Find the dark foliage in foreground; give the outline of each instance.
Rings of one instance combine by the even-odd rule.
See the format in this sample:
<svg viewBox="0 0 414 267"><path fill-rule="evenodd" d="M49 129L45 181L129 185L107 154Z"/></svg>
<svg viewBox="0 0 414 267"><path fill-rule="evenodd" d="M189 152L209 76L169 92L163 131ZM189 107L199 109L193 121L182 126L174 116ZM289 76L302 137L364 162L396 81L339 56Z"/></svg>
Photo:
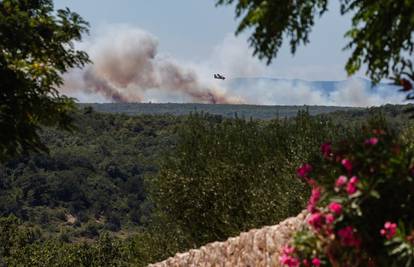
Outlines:
<svg viewBox="0 0 414 267"><path fill-rule="evenodd" d="M28 151L47 151L47 146L40 140L39 129L45 126L57 126L63 129L71 129L73 125L70 114L74 109L74 100L60 94L57 90L63 83L61 75L69 69L83 66L90 61L85 52L76 50L74 46L74 41L80 41L84 33L88 31L88 23L77 14L68 9L60 10L55 10L52 0L1 0L0 5L0 86L1 90L0 101L0 162Z"/></svg>

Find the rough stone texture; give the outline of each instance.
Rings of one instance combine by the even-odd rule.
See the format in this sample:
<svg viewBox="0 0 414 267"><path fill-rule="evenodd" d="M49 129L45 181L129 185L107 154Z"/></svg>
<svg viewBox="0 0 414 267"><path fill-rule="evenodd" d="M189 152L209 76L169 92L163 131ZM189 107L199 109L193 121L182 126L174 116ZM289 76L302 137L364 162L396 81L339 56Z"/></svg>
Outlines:
<svg viewBox="0 0 414 267"><path fill-rule="evenodd" d="M277 225L264 227L260 229L253 229L248 232L242 233L237 237L229 238L227 241L210 243L196 250L193 249L185 253L180 253L162 262L150 265L148 267L176 267L199 266L225 267L242 266L248 266L253 267L258 266L279 266L279 258L282 248L290 239L293 233L298 230L303 226L307 213L304 211L296 217L289 218Z"/></svg>

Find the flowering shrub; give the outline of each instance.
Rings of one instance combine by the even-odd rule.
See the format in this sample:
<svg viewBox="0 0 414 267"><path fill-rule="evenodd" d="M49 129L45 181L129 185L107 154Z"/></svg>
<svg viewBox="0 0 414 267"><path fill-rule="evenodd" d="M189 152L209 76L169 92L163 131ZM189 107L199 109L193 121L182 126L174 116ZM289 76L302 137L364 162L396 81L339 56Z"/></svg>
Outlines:
<svg viewBox="0 0 414 267"><path fill-rule="evenodd" d="M307 207L309 214L305 228L294 235L292 242L286 246L280 258L282 266L296 267L303 266L414 266L414 164L413 150L403 145L397 135L390 130L381 130L369 128L364 128L360 133L356 133L352 139L337 144L325 143L321 146L321 157L310 163L305 163L297 170L297 174L313 188Z"/></svg>

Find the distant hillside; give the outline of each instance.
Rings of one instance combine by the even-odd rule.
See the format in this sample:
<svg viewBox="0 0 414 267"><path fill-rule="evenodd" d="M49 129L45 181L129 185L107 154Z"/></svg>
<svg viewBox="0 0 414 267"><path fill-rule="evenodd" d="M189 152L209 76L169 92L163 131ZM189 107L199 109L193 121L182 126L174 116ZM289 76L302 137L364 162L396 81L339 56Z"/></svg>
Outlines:
<svg viewBox="0 0 414 267"><path fill-rule="evenodd" d="M236 88L240 89L245 87L248 88L253 89L258 86L266 85L270 88L277 87L280 83L289 84L293 88L298 88L304 86L316 90L323 92L325 94L330 94L339 88L347 85L350 81L354 81L359 83L365 87L372 91L379 89L395 89L396 86L384 83L373 86L370 80L365 79L361 78L357 78L345 80L333 81L310 81L299 79L282 79L261 77L245 78L239 77L241 78L236 78L230 79L226 82L228 86L232 88Z"/></svg>
<svg viewBox="0 0 414 267"><path fill-rule="evenodd" d="M129 115L141 115L145 114L158 115L162 114L179 115L185 115L194 112L204 112L216 115L221 115L227 117L235 117L237 113L238 118L239 117L259 119L266 119L292 117L296 115L299 110L308 110L311 115L323 114L337 111L362 110L362 108L339 107L321 106L270 106L248 105L235 105L201 104L185 104L169 103L161 104L139 103L109 103L99 104L95 103L93 104L80 104L81 107L88 106L92 106L96 111L110 113L121 113Z"/></svg>

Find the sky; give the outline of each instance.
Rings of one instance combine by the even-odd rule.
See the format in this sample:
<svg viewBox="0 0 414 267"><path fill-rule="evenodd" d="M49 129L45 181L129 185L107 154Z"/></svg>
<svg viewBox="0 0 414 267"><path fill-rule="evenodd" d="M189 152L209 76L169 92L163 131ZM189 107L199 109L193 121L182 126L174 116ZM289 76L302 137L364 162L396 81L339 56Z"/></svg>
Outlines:
<svg viewBox="0 0 414 267"><path fill-rule="evenodd" d="M277 57L269 66L252 56L252 49L248 47L249 32L242 33L236 37L234 33L239 22L235 17L234 6L215 6L215 0L117 0L55 0L55 9L68 7L79 14L90 23L90 35L84 37L82 43L76 44L78 48L87 51L94 63L83 70L74 70L65 75L65 85L61 88L62 92L83 102L184 102L298 105L304 104L362 106L370 106L388 103L401 103L403 96L391 93L387 88L373 91L357 78L365 78L363 71L358 72L354 77L347 77L344 67L351 51L342 51L347 42L344 36L351 23L350 16L340 16L339 1L332 1L323 17L317 19L310 36L310 43L299 48L293 56L288 46L284 44ZM282 79L298 79L308 81L351 81L339 85L329 94L307 84L286 81L269 83L260 81L253 83L249 82L249 88L235 86L231 83L212 79L213 73L222 73L230 80L241 77L262 77Z"/></svg>
<svg viewBox="0 0 414 267"><path fill-rule="evenodd" d="M225 6L215 7L215 0L176 0L172 1L158 0L120 0L116 1L110 0L55 0L55 8L61 8L68 7L79 14L91 23L91 37L108 25L127 24L134 27L138 27L151 33L159 39L159 50L185 61L202 61L207 59L217 45L221 44L226 37L233 36L238 24L235 18L233 6ZM341 50L347 42L343 36L350 25L349 17L340 16L338 1L332 1L328 12L320 19L318 19L311 34L310 43L306 46L300 48L295 56L291 55L288 46L284 46L273 64L267 68L266 74L271 77L286 78L293 78L309 80L340 80L348 78L343 68L349 53ZM237 36L238 40L247 44L248 33Z"/></svg>

